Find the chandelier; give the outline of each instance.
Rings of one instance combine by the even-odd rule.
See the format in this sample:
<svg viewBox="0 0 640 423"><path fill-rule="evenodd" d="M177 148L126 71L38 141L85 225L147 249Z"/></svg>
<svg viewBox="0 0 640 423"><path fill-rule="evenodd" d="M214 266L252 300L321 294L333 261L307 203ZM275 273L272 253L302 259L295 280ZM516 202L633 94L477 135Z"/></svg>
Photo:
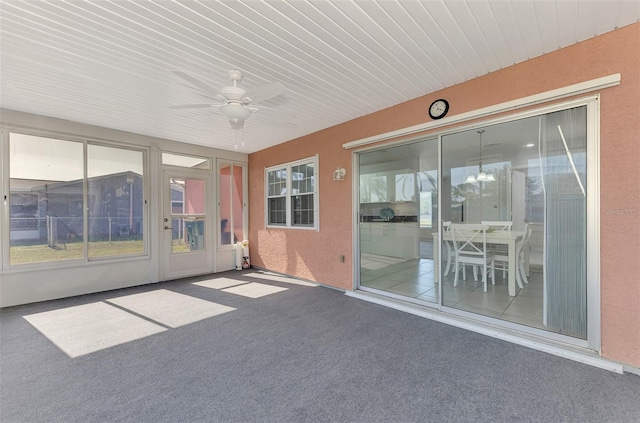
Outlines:
<svg viewBox="0 0 640 423"><path fill-rule="evenodd" d="M483 172L482 163L482 135L486 130L478 130L477 133L479 134L480 142L479 140L480 145L479 156L480 157L479 164L479 171L477 175L478 176L470 175L466 178L465 183L486 182L491 182L496 180L492 173L487 173Z"/></svg>

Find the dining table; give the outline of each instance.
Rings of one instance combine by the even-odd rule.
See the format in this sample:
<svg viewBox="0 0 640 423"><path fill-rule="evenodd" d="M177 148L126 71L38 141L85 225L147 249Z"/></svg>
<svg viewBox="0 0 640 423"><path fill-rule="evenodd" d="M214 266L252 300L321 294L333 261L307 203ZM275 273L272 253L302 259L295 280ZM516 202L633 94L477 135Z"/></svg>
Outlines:
<svg viewBox="0 0 640 423"><path fill-rule="evenodd" d="M507 245L508 265L507 269L508 273L508 291L510 296L516 296L516 274L519 264L516 255L516 243L524 237L525 232L516 230L488 230L486 233L486 244ZM434 278L437 283L439 280L439 267L440 263L439 256L439 232L432 233L433 238L434 264ZM451 231L444 231L443 240L453 242L453 236ZM525 260L525 266L528 267L528 256ZM525 272L528 273L528 268L525 268Z"/></svg>

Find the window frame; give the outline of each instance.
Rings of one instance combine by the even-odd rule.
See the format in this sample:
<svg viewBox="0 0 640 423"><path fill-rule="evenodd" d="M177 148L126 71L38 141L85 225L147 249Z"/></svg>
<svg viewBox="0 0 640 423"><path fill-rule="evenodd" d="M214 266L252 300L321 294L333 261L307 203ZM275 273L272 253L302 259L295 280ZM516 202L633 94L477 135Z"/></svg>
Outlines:
<svg viewBox="0 0 640 423"><path fill-rule="evenodd" d="M72 267L99 262L139 260L148 258L150 249L149 222L150 218L149 213L149 148L142 146L132 146L121 142L99 139L77 135L58 133L54 131L28 129L12 125L3 125L1 131L3 147L3 156L0 161L3 165L2 180L2 187L6 194L6 201L10 202L10 158L8 153L11 134L16 134L77 143L82 145L82 162L83 173L82 180L83 214L82 257L62 260L23 263L10 263L10 215L8 211L3 215L0 224L3 233L0 240L2 256L1 262L3 270L26 270L46 268L50 269ZM88 233L88 207L89 197L88 158L88 149L90 145L134 151L142 153L143 178L142 183L142 216L143 220L142 227L144 236L143 241L143 251L129 254L119 254L100 256L90 256L88 249L89 240Z"/></svg>
<svg viewBox="0 0 640 423"><path fill-rule="evenodd" d="M311 230L319 231L319 159L317 154L310 157L276 165L265 168L264 177L264 219L265 227L268 228ZM313 224L309 225L293 224L292 214L293 210L292 203L292 199L298 195L312 196L313 200ZM292 193L292 173L291 171L293 167L307 164L312 164L314 169L312 177L313 179L313 191L302 193ZM269 195L269 172L278 170L285 170L286 174L285 189L284 195ZM270 215L269 200L275 198L285 198L285 224L276 224L270 223Z"/></svg>
<svg viewBox="0 0 640 423"><path fill-rule="evenodd" d="M218 222L221 216L222 198L222 185L221 171L224 165L230 166L230 197L232 194L232 186L234 181L233 176L233 168L238 167L242 169L242 219L243 237L240 241L247 240L249 235L248 224L249 219L248 210L248 164L244 162L240 162L227 159L218 159L216 167L216 177L218 181L216 209ZM218 250L230 250L235 249L236 243L232 242L228 244L223 244L221 231L217 226L215 229L217 242L216 242ZM233 205L233 201L229 198L231 214L232 219L228 223L232 229L236 223L233 219L234 214Z"/></svg>

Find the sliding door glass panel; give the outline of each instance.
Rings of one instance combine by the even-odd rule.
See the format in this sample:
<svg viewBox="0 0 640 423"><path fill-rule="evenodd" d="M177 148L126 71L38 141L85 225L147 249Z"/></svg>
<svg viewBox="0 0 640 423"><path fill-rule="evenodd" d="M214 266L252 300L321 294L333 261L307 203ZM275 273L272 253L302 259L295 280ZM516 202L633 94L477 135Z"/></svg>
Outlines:
<svg viewBox="0 0 640 423"><path fill-rule="evenodd" d="M541 120L540 149L540 182L544 196L545 229L544 234L544 273L543 322L547 329L586 340L587 328L586 256L587 244L586 195L587 150L586 135L586 106L545 115Z"/></svg>
<svg viewBox="0 0 640 423"><path fill-rule="evenodd" d="M427 140L416 143L359 154L359 187L360 287L367 290L374 290L389 296L406 298L411 301L437 303L439 299L438 287L434 278L434 259L432 233L433 219L437 219L437 153L437 140Z"/></svg>
<svg viewBox="0 0 640 423"><path fill-rule="evenodd" d="M442 249L444 256L450 248L454 251L447 270L447 257L443 257L442 304L448 307L584 339L586 335L586 249L587 245L586 212L586 107L582 107L446 135L442 137L442 221L454 224L488 224L492 222L511 222L511 230L502 231L498 226L489 226L486 236L486 253L488 265L456 265L453 235L443 230ZM483 277L487 278L487 292L484 291Z"/></svg>
<svg viewBox="0 0 640 423"><path fill-rule="evenodd" d="M9 187L10 191L9 232L10 241L9 258L11 265L79 259L84 258L84 245L83 240L84 226L83 201L84 177L83 144L64 140L14 133L10 133Z"/></svg>

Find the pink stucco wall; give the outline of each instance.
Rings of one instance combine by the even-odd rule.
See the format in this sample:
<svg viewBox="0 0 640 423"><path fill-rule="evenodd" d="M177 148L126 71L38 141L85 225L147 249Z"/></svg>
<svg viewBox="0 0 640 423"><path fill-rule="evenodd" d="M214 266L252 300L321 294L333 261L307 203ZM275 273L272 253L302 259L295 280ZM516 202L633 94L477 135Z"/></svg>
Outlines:
<svg viewBox="0 0 640 423"><path fill-rule="evenodd" d="M343 143L428 121L427 107L436 98L446 98L450 103L450 116L620 72L621 85L600 91L600 159L601 275L602 355L640 368L640 184L636 181L640 167L640 43L640 22L560 50L480 77L443 90L250 155L249 161L250 219L250 236L252 263L257 266L323 283L344 289L352 289L352 182L351 152L342 148ZM264 228L264 167L308 157L319 154L320 184L320 232ZM348 171L344 182L332 182L332 171L339 166ZM338 256L346 255L345 263L339 263Z"/></svg>
<svg viewBox="0 0 640 423"><path fill-rule="evenodd" d="M189 214L204 214L205 206L205 185L204 181L192 179L185 179L184 195L185 209L184 213Z"/></svg>

